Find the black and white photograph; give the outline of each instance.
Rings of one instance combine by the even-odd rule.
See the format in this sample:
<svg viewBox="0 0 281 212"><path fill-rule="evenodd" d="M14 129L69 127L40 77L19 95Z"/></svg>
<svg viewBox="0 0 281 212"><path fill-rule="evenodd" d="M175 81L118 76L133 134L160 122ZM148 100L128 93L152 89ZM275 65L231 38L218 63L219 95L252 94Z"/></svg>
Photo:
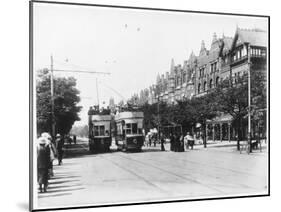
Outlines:
<svg viewBox="0 0 281 212"><path fill-rule="evenodd" d="M105 5L30 1L30 133L30 194L31 210L59 209L189 201L250 197L263 197L270 195L269 165L270 142L269 131L269 16L262 14L237 14L195 11L133 7Z"/></svg>

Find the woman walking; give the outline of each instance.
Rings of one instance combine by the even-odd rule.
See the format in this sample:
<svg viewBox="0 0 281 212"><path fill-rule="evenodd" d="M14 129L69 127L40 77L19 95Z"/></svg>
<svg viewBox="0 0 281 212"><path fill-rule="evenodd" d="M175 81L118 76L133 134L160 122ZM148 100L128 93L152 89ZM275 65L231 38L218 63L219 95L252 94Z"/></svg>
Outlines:
<svg viewBox="0 0 281 212"><path fill-rule="evenodd" d="M47 140L45 137L41 137L38 139L37 152L37 178L39 186L39 190L41 194L42 190L42 188L45 193L47 191L48 181L48 171L50 164L50 150L48 145L47 144Z"/></svg>
<svg viewBox="0 0 281 212"><path fill-rule="evenodd" d="M161 133L160 136L161 147L161 151L165 151L164 142L165 144L165 139L163 133Z"/></svg>
<svg viewBox="0 0 281 212"><path fill-rule="evenodd" d="M61 165L62 163L63 156L64 150L63 148L64 144L64 138L60 136L62 135L58 134L57 133L56 140L57 147L58 159L58 165Z"/></svg>

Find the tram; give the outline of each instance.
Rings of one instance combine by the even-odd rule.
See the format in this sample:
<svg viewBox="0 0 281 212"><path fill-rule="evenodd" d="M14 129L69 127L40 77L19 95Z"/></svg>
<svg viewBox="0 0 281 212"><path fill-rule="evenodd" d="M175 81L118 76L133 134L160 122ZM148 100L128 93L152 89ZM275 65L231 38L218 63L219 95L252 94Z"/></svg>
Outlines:
<svg viewBox="0 0 281 212"><path fill-rule="evenodd" d="M88 112L89 120L89 149L92 153L105 152L110 151L110 147L112 142L111 131L111 127L112 117L109 113L107 114L101 112L97 109L94 109L91 107Z"/></svg>
<svg viewBox="0 0 281 212"><path fill-rule="evenodd" d="M144 142L143 127L144 112L139 112L133 111L135 112L124 111L126 112L121 112L115 115L116 131L115 143L116 143L118 150L126 151L129 150L141 151Z"/></svg>

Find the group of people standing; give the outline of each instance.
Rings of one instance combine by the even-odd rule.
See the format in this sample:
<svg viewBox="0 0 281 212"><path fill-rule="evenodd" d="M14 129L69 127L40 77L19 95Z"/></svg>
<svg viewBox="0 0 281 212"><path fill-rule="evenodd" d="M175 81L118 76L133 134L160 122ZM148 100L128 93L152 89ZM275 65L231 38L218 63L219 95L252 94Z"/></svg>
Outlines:
<svg viewBox="0 0 281 212"><path fill-rule="evenodd" d="M37 147L36 146L37 152L37 179L40 193L42 192L46 192L47 190L48 184L48 180L52 177L54 176L53 167L53 162L57 157L58 161L58 165L61 165L62 163L63 154L64 150L63 148L64 144L64 140L60 134L57 134L55 139L52 139L52 138L49 133L43 132L45 133L42 133L40 138L38 138Z"/></svg>
<svg viewBox="0 0 281 212"><path fill-rule="evenodd" d="M186 149L189 149L190 146L192 150L193 149L194 143L194 139L188 131L186 135L186 136L179 134L181 133L173 134L173 132L170 136L170 150L176 152L184 152L186 146Z"/></svg>
<svg viewBox="0 0 281 212"><path fill-rule="evenodd" d="M155 142L155 145L153 146L156 146L156 140L160 141L161 147L161 151L165 151L165 147L164 145L166 142L167 137L170 141L170 151L178 152L182 152L185 151L185 147L187 149L191 148L192 150L195 143L195 139L194 136L191 135L190 132L187 132L185 136L183 134L179 133L172 133L168 136L166 136L161 132L158 140L158 136L157 134L153 135L148 134L146 138L146 144L147 146L151 146L152 145L150 144Z"/></svg>

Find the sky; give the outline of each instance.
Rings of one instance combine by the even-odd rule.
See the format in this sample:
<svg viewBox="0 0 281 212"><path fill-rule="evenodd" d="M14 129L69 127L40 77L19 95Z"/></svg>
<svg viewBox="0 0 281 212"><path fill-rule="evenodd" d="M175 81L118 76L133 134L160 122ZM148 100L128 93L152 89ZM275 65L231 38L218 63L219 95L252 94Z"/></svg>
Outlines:
<svg viewBox="0 0 281 212"><path fill-rule="evenodd" d="M181 64L188 59L192 51L198 56L202 39L209 50L214 32L219 38L223 35L233 37L237 26L241 28L256 28L267 29L267 19L254 17L218 15L197 13L190 13L112 8L85 6L34 3L33 36L34 40L33 63L34 71L44 68L50 68L50 58L53 54L54 62L54 69L107 72L111 75L78 73L65 73L56 72L54 76L74 76L77 80L77 87L80 91L81 102L78 104L84 107L80 113L81 121L75 123L75 125L87 124L87 112L90 106L97 104L98 100L97 93L98 93L100 105L107 106L110 98L114 98L115 103L129 98L135 93L139 93L141 89L147 88L156 82L157 75L170 71L170 65L173 57L175 64Z"/></svg>

